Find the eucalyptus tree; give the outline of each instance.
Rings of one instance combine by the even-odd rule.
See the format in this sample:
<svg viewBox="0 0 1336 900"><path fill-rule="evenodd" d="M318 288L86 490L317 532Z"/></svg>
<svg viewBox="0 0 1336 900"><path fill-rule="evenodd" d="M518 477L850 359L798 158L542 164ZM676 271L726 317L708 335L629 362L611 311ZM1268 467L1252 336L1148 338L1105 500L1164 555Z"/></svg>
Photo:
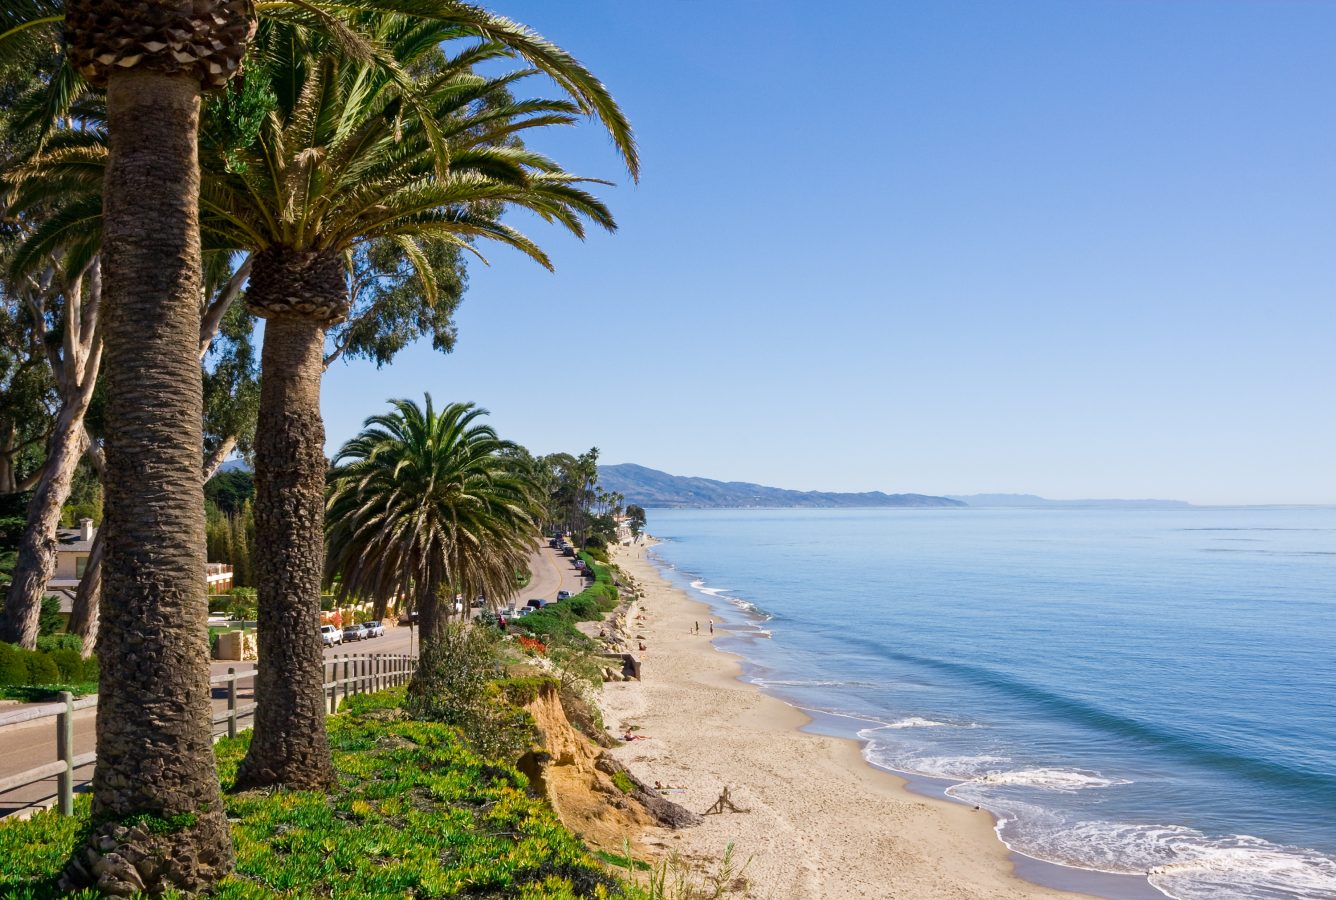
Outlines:
<svg viewBox="0 0 1336 900"><path fill-rule="evenodd" d="M438 663L453 595L499 597L513 591L515 571L526 564L537 537L541 507L537 488L511 443L500 439L492 428L476 421L487 412L469 403L453 403L437 412L428 394L423 408L408 400L392 400L393 412L368 418L361 433L342 446L333 463L327 509L328 571L341 573L340 592L346 597L369 598L406 595L418 611L422 640L419 667L409 689L410 704L426 700L437 690Z"/></svg>

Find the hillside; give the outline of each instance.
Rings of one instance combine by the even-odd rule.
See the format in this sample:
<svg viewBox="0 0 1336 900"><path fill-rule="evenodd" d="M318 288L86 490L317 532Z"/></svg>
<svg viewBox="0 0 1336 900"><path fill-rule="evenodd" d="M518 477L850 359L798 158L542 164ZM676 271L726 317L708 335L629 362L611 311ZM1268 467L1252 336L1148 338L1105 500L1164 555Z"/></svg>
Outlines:
<svg viewBox="0 0 1336 900"><path fill-rule="evenodd" d="M634 464L599 466L599 483L604 490L623 494L628 504L662 508L738 508L757 507L778 508L933 507L965 507L966 503L945 497L916 494L888 494L880 492L845 493L789 490L743 482L723 482L705 478L677 476Z"/></svg>

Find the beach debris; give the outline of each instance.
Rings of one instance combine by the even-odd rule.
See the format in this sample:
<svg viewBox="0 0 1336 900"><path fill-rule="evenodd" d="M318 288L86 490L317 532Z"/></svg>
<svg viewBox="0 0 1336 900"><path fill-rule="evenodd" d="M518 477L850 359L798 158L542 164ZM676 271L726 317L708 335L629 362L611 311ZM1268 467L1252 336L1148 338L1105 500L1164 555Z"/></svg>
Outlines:
<svg viewBox="0 0 1336 900"><path fill-rule="evenodd" d="M713 805L701 815L721 814L727 811L735 813L747 813L751 810L738 807L731 801L730 788L725 785L719 797Z"/></svg>
<svg viewBox="0 0 1336 900"><path fill-rule="evenodd" d="M604 752L596 760L596 769L610 777L615 776L624 784L630 783L632 790L626 793L628 798L638 802L654 820L661 826L674 829L699 825L702 821L698 815L658 794L656 790L643 782L620 762Z"/></svg>

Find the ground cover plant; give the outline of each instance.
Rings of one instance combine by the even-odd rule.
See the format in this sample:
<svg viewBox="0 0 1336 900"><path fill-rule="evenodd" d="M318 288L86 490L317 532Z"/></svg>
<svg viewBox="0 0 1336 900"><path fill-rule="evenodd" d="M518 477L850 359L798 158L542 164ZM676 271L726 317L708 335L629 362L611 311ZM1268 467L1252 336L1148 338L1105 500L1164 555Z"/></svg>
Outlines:
<svg viewBox="0 0 1336 900"><path fill-rule="evenodd" d="M469 749L452 726L409 719L399 707L402 691L350 697L341 714L328 719L338 783L334 791L254 791L223 794L237 853L237 869L211 895L220 900L360 896L506 898L645 897L642 888L618 880L563 826L545 803L529 794L525 777L510 767L489 762ZM89 801L82 795L72 818L42 812L28 821L0 823L0 897L39 900L63 896L55 884L66 858L83 840L89 824ZM231 783L250 739L248 734L217 744L218 767L225 787ZM93 898L87 891L67 896Z"/></svg>

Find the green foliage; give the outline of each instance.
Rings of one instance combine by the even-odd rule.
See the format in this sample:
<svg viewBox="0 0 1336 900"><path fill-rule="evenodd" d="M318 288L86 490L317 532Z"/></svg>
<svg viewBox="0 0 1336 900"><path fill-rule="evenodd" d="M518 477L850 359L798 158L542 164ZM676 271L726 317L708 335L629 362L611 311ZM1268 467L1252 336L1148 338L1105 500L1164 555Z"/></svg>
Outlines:
<svg viewBox="0 0 1336 900"><path fill-rule="evenodd" d="M40 685L57 684L62 680L59 668L50 655L34 651L30 651L26 656L25 662L27 669L27 685Z"/></svg>
<svg viewBox="0 0 1336 900"><path fill-rule="evenodd" d="M59 649L44 655L53 663L58 673L58 677L54 681L65 683L83 681L84 661L79 651L66 649Z"/></svg>
<svg viewBox="0 0 1336 900"><path fill-rule="evenodd" d="M68 690L76 695L95 692L99 673L99 667L96 657L82 658L76 644L47 650L27 650L12 644L0 643L0 695L23 700L50 699L57 691Z"/></svg>
<svg viewBox="0 0 1336 900"><path fill-rule="evenodd" d="M405 707L414 717L456 726L475 750L489 759L515 760L535 742L536 734L532 721L524 711L507 702L502 689L495 682L500 660L497 633L492 629L451 622L443 629L439 640L424 643L417 676L409 689Z"/></svg>
<svg viewBox="0 0 1336 900"><path fill-rule="evenodd" d="M42 598L39 615L39 636L54 636L64 628L64 617L61 612L59 599L51 595L47 595Z"/></svg>
<svg viewBox="0 0 1336 900"><path fill-rule="evenodd" d="M591 898L646 898L640 886L619 881L559 821L544 801L529 794L525 777L508 766L497 765L472 752L450 725L408 719L396 708L401 692L351 697L340 715L329 717L329 732L339 783L331 792L257 791L223 794L236 848L237 870L210 895L217 900L255 900L285 897L511 897L525 900ZM0 896L50 900L62 895L56 883L64 864L83 837L90 815L90 799L80 794L72 818L45 811L25 821L0 822ZM220 776L229 785L246 750L249 734L216 745Z"/></svg>
<svg viewBox="0 0 1336 900"><path fill-rule="evenodd" d="M241 468L217 472L205 485L204 491L206 499L212 502L223 516L230 517L241 513L243 506L254 498L254 482L252 473Z"/></svg>
<svg viewBox="0 0 1336 900"><path fill-rule="evenodd" d="M76 468L73 476L70 494L61 512L61 526L68 528L77 527L82 519L91 519L96 524L101 521L103 513L103 490L95 474L86 461L81 461Z"/></svg>
<svg viewBox="0 0 1336 900"><path fill-rule="evenodd" d="M547 644L556 643L578 648L589 648L593 644L573 623L580 621L596 621L618 606L618 594L612 582L611 569L598 562L587 552L579 554L595 574L595 581L582 592L564 600L549 605L514 622L514 627L544 639Z"/></svg>
<svg viewBox="0 0 1336 900"><path fill-rule="evenodd" d="M28 668L26 658L27 651L14 645L6 643L0 643L0 686L15 686L28 684Z"/></svg>
<svg viewBox="0 0 1336 900"><path fill-rule="evenodd" d="M617 771L612 774L611 779L614 785L624 794L630 794L634 792L634 784L626 773L621 771Z"/></svg>
<svg viewBox="0 0 1336 900"><path fill-rule="evenodd" d="M638 538L643 531L646 525L646 513L643 507L635 504L631 504L626 507L625 512L628 518L628 524L633 536Z"/></svg>
<svg viewBox="0 0 1336 900"><path fill-rule="evenodd" d="M58 650L73 650L81 653L83 646L83 641L80 636L73 634L59 634L53 635L38 636L36 643L36 650L48 652Z"/></svg>

